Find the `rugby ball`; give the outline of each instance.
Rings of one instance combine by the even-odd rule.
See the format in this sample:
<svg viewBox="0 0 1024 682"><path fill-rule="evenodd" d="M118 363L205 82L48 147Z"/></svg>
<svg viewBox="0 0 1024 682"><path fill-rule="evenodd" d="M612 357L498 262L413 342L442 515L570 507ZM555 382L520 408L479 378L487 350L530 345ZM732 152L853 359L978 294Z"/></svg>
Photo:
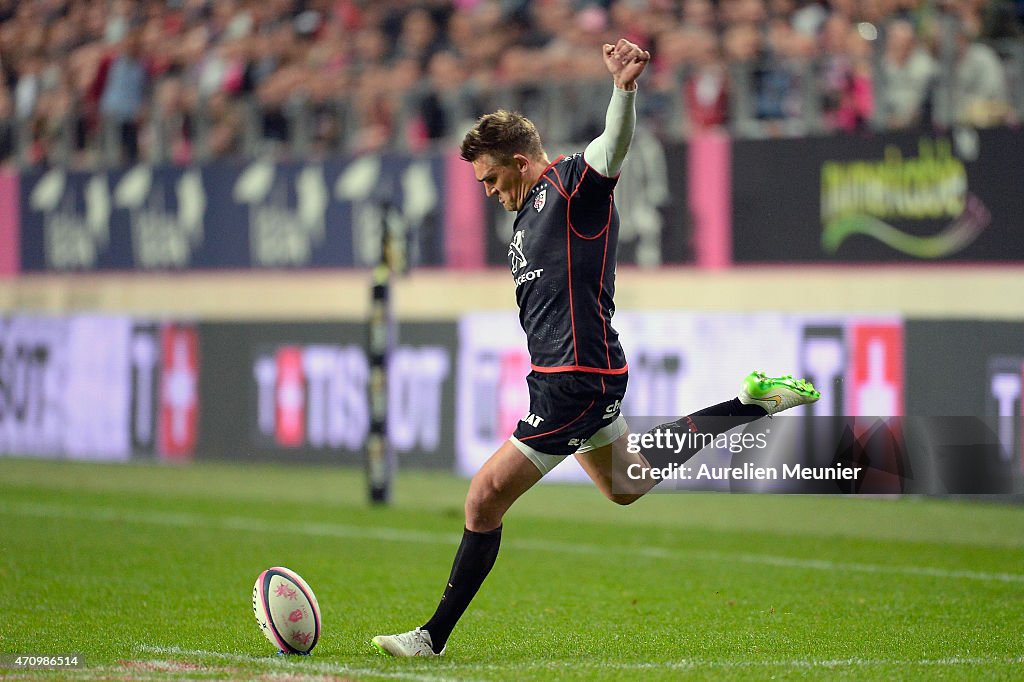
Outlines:
<svg viewBox="0 0 1024 682"><path fill-rule="evenodd" d="M273 567L265 570L259 575L253 588L252 605L257 624L268 640L283 653L305 655L309 654L318 641L321 630L321 615L315 595L307 583L296 573L284 567Z"/></svg>

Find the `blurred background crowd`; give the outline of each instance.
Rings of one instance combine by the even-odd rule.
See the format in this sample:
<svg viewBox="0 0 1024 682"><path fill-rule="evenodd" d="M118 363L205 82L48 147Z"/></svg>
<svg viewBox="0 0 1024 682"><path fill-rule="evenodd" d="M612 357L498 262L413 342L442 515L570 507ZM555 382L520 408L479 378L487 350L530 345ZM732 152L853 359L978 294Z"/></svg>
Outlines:
<svg viewBox="0 0 1024 682"><path fill-rule="evenodd" d="M610 85L598 49L622 36L650 49L653 59L639 102L642 123L658 135L678 140L705 129L720 128L738 137L793 136L931 127L1016 125L1024 111L1024 0L215 0L0 0L0 158L20 164L61 164L81 168L145 161L178 163L263 154L301 158L384 149L415 150L459 140L469 120L498 106L518 108L535 119L549 143L579 142L600 131Z"/></svg>

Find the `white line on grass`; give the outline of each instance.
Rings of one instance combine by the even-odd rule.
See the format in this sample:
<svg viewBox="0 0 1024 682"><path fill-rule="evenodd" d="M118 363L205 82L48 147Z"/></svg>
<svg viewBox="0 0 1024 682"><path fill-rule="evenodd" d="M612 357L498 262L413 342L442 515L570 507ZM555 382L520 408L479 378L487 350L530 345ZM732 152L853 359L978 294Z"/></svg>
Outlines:
<svg viewBox="0 0 1024 682"><path fill-rule="evenodd" d="M141 645L134 648L140 653L167 656L174 656L211 659L235 663L242 663L259 666L283 673L300 673L304 674L317 673L336 675L355 675L378 678L412 680L424 682L442 682L452 679L448 675L352 666L341 663L333 663L318 660L314 657L284 656L273 656L263 657L205 650L189 649L173 646L161 646Z"/></svg>
<svg viewBox="0 0 1024 682"><path fill-rule="evenodd" d="M145 645L136 648L142 653L197 658L208 658L236 662L285 665L294 670L293 663L303 672L331 672L383 677L407 678L427 680L448 680L451 673L512 673L525 670L568 672L576 670L665 671L684 671L785 668L792 669L830 669L896 666L900 667L947 668L995 665L1024 665L1024 657L953 657L914 659L867 659L855 657L841 659L702 660L690 659L656 662L619 662L588 660L515 661L507 664L464 662L448 659L436 662L439 668L437 676L413 672L406 673L295 659L262 659L257 657L210 651Z"/></svg>
<svg viewBox="0 0 1024 682"><path fill-rule="evenodd" d="M0 514L110 522L137 523L189 528L199 527L265 533L272 532L313 536L427 544L458 544L459 536L452 533L417 531L384 527L365 527L327 523L290 524L286 526L257 518L237 517L215 517L183 512L154 512L99 508L84 508L32 503L0 503ZM504 547L563 554L580 554L602 556L617 554L630 557L682 561L702 560L720 562L736 562L754 565L831 572L856 572L880 574L897 574L947 579L1024 584L1024 574L950 569L925 566L889 565L849 562L703 549L676 549L646 546L601 545L555 541L508 538L503 540Z"/></svg>

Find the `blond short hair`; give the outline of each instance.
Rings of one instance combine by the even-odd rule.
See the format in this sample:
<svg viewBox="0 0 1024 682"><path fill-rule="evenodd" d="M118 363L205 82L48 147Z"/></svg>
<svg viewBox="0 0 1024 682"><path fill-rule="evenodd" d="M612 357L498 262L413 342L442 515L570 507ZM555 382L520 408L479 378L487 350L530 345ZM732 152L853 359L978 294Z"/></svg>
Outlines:
<svg viewBox="0 0 1024 682"><path fill-rule="evenodd" d="M542 158L544 152L539 133L531 120L521 114L502 109L480 117L475 125L466 135L461 145L461 157L465 160L471 162L486 154L490 154L499 165L510 165L514 154L522 154L533 159Z"/></svg>

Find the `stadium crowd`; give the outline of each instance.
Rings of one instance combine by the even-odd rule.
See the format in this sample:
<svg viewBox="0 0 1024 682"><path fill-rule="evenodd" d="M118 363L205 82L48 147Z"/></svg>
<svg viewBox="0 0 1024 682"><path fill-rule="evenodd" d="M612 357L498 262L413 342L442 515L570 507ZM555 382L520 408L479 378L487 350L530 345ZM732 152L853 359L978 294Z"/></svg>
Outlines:
<svg viewBox="0 0 1024 682"><path fill-rule="evenodd" d="M272 150L299 155L396 147L414 149L456 136L477 114L499 105L546 109L552 117L580 120L551 132L570 139L597 123L585 104L594 99L585 86L608 88L600 63L592 59L596 46L622 36L650 49L653 59L640 112L648 126L665 135L683 138L697 130L721 126L738 135L790 135L960 124L987 126L1017 123L1024 78L1023 0L430 0L0 0L0 157L32 164L55 160L77 166L149 159L182 162Z"/></svg>

